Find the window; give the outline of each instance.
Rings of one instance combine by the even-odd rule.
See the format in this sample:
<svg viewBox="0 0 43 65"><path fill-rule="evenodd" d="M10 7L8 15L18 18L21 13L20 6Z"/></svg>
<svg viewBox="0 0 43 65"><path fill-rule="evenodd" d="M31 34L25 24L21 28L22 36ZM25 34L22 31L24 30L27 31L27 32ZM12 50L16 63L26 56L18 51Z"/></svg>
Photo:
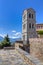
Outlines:
<svg viewBox="0 0 43 65"><path fill-rule="evenodd" d="M23 35L23 39L25 42L25 35Z"/></svg>
<svg viewBox="0 0 43 65"><path fill-rule="evenodd" d="M38 26L35 27L38 29Z"/></svg>
<svg viewBox="0 0 43 65"><path fill-rule="evenodd" d="M29 18L31 18L31 13L29 13Z"/></svg>
<svg viewBox="0 0 43 65"><path fill-rule="evenodd" d="M32 13L32 17L33 19L33 15Z"/></svg>
<svg viewBox="0 0 43 65"><path fill-rule="evenodd" d="M26 15L24 15L23 19L27 18L26 17Z"/></svg>
<svg viewBox="0 0 43 65"><path fill-rule="evenodd" d="M40 26L39 27L40 29Z"/></svg>
<svg viewBox="0 0 43 65"><path fill-rule="evenodd" d="M42 26L41 27L42 29Z"/></svg>
<svg viewBox="0 0 43 65"><path fill-rule="evenodd" d="M29 23L29 28L31 28L31 23Z"/></svg>
<svg viewBox="0 0 43 65"><path fill-rule="evenodd" d="M32 28L34 28L34 24L32 24Z"/></svg>
<svg viewBox="0 0 43 65"><path fill-rule="evenodd" d="M24 24L23 27L23 29L25 29L25 25L27 24Z"/></svg>

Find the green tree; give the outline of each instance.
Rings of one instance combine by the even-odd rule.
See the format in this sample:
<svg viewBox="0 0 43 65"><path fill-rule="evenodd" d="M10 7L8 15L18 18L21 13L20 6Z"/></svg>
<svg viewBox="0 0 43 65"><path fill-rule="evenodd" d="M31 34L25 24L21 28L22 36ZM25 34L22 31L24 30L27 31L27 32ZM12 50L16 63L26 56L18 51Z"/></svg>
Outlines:
<svg viewBox="0 0 43 65"><path fill-rule="evenodd" d="M40 30L36 32L39 33L37 34L43 35L43 30Z"/></svg>
<svg viewBox="0 0 43 65"><path fill-rule="evenodd" d="M0 42L0 49L2 49L2 44Z"/></svg>
<svg viewBox="0 0 43 65"><path fill-rule="evenodd" d="M11 46L11 44L8 34L7 34L2 42L2 47L7 47Z"/></svg>

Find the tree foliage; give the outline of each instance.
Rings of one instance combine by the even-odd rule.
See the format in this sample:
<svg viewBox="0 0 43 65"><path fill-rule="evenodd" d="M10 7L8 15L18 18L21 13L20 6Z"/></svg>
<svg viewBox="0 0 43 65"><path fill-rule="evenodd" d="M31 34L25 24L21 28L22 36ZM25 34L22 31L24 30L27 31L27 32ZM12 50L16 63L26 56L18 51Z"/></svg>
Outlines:
<svg viewBox="0 0 43 65"><path fill-rule="evenodd" d="M2 45L2 49L3 47L7 47L11 46L11 44L8 34L7 34L4 39L1 43Z"/></svg>
<svg viewBox="0 0 43 65"><path fill-rule="evenodd" d="M36 32L39 33L37 34L43 35L43 30L40 30Z"/></svg>

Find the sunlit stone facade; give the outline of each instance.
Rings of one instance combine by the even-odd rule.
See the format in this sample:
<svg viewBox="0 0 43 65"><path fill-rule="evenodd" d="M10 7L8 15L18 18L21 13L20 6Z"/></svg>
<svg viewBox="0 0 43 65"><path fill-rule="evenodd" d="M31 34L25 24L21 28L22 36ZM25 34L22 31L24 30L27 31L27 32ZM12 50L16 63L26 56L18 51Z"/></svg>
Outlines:
<svg viewBox="0 0 43 65"><path fill-rule="evenodd" d="M29 43L29 38L36 38L37 37L36 28L36 11L35 13L34 9L30 8L25 10L24 10L22 18L22 39L24 44Z"/></svg>
<svg viewBox="0 0 43 65"><path fill-rule="evenodd" d="M43 30L43 24L36 24L36 31Z"/></svg>

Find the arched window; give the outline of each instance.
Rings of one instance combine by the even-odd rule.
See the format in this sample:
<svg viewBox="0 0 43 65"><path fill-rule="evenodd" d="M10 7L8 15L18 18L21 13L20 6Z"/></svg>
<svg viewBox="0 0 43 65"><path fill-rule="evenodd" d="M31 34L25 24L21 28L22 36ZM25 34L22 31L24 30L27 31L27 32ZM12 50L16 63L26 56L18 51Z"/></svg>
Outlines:
<svg viewBox="0 0 43 65"><path fill-rule="evenodd" d="M32 28L34 28L34 24L32 24Z"/></svg>
<svg viewBox="0 0 43 65"><path fill-rule="evenodd" d="M24 30L26 25L26 24L24 24L23 27Z"/></svg>
<svg viewBox="0 0 43 65"><path fill-rule="evenodd" d="M26 17L26 13L23 17L24 20Z"/></svg>
<svg viewBox="0 0 43 65"><path fill-rule="evenodd" d="M29 18L31 18L31 13L29 13Z"/></svg>
<svg viewBox="0 0 43 65"><path fill-rule="evenodd" d="M25 42L25 35L23 35L23 39Z"/></svg>
<svg viewBox="0 0 43 65"><path fill-rule="evenodd" d="M33 15L32 13L32 17L33 19Z"/></svg>
<svg viewBox="0 0 43 65"><path fill-rule="evenodd" d="M31 28L31 23L29 23L29 28Z"/></svg>

